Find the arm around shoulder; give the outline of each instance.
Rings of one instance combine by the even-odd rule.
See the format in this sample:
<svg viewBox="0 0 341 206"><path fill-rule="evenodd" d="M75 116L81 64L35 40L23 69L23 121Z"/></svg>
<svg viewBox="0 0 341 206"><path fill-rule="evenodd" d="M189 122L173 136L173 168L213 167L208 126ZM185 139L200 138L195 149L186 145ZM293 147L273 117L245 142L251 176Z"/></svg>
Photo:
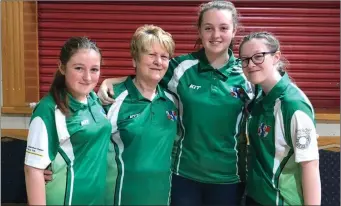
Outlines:
<svg viewBox="0 0 341 206"><path fill-rule="evenodd" d="M116 85L123 82L127 79L127 76L124 77L110 78L104 80L101 85L99 89L97 94L102 104L105 105L112 104L114 101L114 99L112 98L114 96L113 85ZM111 97L109 97L108 92L111 96Z"/></svg>

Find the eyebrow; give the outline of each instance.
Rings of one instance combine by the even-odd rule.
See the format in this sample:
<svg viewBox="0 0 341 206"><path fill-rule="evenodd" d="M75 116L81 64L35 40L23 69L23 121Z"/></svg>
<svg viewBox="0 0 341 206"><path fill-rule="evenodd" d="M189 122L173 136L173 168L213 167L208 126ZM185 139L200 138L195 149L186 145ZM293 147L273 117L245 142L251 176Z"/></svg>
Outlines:
<svg viewBox="0 0 341 206"><path fill-rule="evenodd" d="M247 58L248 58L256 54L262 53L262 51L258 50L256 50L255 53L250 56L242 56L241 54L240 58L244 58L242 57Z"/></svg>
<svg viewBox="0 0 341 206"><path fill-rule="evenodd" d="M84 64L80 63L75 63L70 66L78 66L81 65L79 66L84 66Z"/></svg>
<svg viewBox="0 0 341 206"><path fill-rule="evenodd" d="M221 23L223 24L219 24L219 26L229 26L229 24L225 23ZM211 23L204 23L206 24L202 24L205 25L214 25Z"/></svg>
<svg viewBox="0 0 341 206"><path fill-rule="evenodd" d="M80 63L75 63L70 66L86 66L84 64ZM92 67L96 66L94 67L98 67L101 65L99 65L95 64L97 65L92 65Z"/></svg>

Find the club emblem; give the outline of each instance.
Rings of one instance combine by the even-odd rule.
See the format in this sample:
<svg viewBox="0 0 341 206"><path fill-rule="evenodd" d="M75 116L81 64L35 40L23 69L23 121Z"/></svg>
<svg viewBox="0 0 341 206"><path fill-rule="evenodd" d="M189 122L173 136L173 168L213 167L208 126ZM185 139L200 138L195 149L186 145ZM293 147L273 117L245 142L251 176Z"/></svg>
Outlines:
<svg viewBox="0 0 341 206"><path fill-rule="evenodd" d="M267 125L266 125L263 123L262 122L258 128L258 136L264 138L267 136L271 129L271 127Z"/></svg>
<svg viewBox="0 0 341 206"><path fill-rule="evenodd" d="M243 97L245 93L243 89L241 88L232 87L230 90L230 94L234 97L236 98L240 98Z"/></svg>
<svg viewBox="0 0 341 206"><path fill-rule="evenodd" d="M177 116L176 111L166 111L167 117L169 120L176 121L177 120Z"/></svg>

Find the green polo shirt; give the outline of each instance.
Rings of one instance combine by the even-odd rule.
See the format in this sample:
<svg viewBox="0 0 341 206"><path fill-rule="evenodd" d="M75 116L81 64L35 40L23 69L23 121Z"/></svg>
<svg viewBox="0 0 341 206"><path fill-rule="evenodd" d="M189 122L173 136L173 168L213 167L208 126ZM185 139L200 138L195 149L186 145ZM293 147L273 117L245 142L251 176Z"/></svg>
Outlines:
<svg viewBox="0 0 341 206"><path fill-rule="evenodd" d="M318 148L315 125L314 112L312 105L304 93L294 84L290 80L286 73L281 79L267 95L263 94L256 101L251 113L248 125L248 132L250 143L250 157L248 169L247 188L248 195L263 205L304 205L303 196L300 162L319 159Z"/></svg>
<svg viewBox="0 0 341 206"><path fill-rule="evenodd" d="M112 167L112 171L117 167L117 175L114 189L109 190L114 192L114 201L115 205L169 205L170 185L171 173L170 169L171 165L171 154L173 145L177 134L178 120L178 114L174 98L158 86L156 96L151 101L143 97L137 89L134 84L131 77L128 77L126 81L114 87L115 99L115 103L107 107L108 113L108 117L112 125L112 138L114 151L110 151L114 154L117 161L112 163L117 165Z"/></svg>
<svg viewBox="0 0 341 206"><path fill-rule="evenodd" d="M50 165L54 179L46 184L46 205L100 205L104 204L106 192L107 156L111 130L111 126L105 115L104 111L95 93L91 92L87 99L87 104L79 102L68 94L71 115L66 118L56 106L51 94L44 97L35 108L32 115L29 128L29 132L27 140L27 147L25 160L25 164L40 169L45 169Z"/></svg>
<svg viewBox="0 0 341 206"><path fill-rule="evenodd" d="M241 135L243 124L243 111L245 103L253 97L251 85L246 79L240 65L236 60L231 49L229 52L229 62L220 69L215 69L209 64L203 48L202 50L174 58L170 61L168 70L161 83L177 96L179 100L179 115L185 132L175 144L172 169L175 174L197 181L207 183L237 183L243 180L245 169L245 149L246 141L245 134Z"/></svg>

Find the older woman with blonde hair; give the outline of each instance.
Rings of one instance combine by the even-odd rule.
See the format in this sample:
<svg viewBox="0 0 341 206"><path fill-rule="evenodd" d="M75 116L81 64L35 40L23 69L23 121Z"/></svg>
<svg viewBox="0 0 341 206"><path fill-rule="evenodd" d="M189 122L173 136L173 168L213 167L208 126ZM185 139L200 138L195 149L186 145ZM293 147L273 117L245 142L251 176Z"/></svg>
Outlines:
<svg viewBox="0 0 341 206"><path fill-rule="evenodd" d="M105 107L108 112L108 117L113 127L112 132L112 143L109 150L109 157L113 161L108 160L109 167L108 176L108 194L111 195L115 205L168 205L169 203L171 181L171 154L174 141L176 136L178 123L177 112L173 97L161 88L158 84L167 71L170 58L173 54L175 45L171 35L163 30L159 27L151 25L144 25L137 29L132 38L130 46L131 55L133 59L133 65L136 70L136 76L130 76L123 82L113 87L115 94L115 102L111 105Z"/></svg>

